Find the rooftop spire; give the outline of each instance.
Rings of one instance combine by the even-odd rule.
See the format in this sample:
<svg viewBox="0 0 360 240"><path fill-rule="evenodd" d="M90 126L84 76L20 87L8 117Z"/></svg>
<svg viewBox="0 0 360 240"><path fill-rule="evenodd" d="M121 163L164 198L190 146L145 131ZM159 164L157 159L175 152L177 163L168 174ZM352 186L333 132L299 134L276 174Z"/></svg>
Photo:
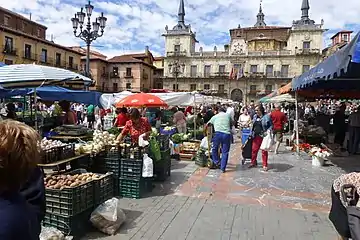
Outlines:
<svg viewBox="0 0 360 240"><path fill-rule="evenodd" d="M260 0L260 4L259 11L257 15L257 21L255 25L253 26L258 27L262 27L266 26L266 24L264 20L265 16L262 10L262 0Z"/></svg>
<svg viewBox="0 0 360 240"><path fill-rule="evenodd" d="M302 3L301 9L302 13L301 19L304 20L308 20L309 18L309 11L310 7L309 4L309 0L303 0Z"/></svg>
<svg viewBox="0 0 360 240"><path fill-rule="evenodd" d="M185 11L184 0L180 0L179 8L178 13L178 22L180 23L184 23L185 21Z"/></svg>

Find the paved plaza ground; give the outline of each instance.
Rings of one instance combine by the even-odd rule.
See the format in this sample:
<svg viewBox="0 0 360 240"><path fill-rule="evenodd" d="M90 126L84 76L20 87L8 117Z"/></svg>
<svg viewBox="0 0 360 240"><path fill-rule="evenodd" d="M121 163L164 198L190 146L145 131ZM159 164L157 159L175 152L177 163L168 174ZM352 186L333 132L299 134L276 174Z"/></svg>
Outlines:
<svg viewBox="0 0 360 240"><path fill-rule="evenodd" d="M99 233L91 233L83 239L158 240L177 239L181 240L222 239L258 240L287 239L292 240L301 239L328 240L337 239L337 235L328 219L328 213L330 205L330 190L333 180L342 173L360 169L360 164L349 158L336 158L327 166L321 168L313 167L308 156L298 156L285 150L277 155L270 153L269 160L271 170L265 173L260 171L261 167L254 169L248 169L246 165L242 166L240 160L241 151L240 144L233 144L228 170L224 175L220 171L197 167L193 162L183 162L173 161L171 178L163 183L157 183L153 192L147 197L139 200L129 199L121 199L121 204L127 215L128 219L116 236L105 236Z"/></svg>

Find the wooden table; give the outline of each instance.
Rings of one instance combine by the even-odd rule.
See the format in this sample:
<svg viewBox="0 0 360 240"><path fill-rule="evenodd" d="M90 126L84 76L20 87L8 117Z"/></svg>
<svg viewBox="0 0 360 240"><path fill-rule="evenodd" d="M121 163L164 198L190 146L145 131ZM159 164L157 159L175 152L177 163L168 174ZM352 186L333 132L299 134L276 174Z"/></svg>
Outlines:
<svg viewBox="0 0 360 240"><path fill-rule="evenodd" d="M43 168L47 168L59 170L63 170L66 169L68 164L70 164L70 167L73 169L79 168L79 160L90 156L90 154L80 154L82 155L74 156L74 157L58 161L52 163L44 164L38 164L39 167Z"/></svg>

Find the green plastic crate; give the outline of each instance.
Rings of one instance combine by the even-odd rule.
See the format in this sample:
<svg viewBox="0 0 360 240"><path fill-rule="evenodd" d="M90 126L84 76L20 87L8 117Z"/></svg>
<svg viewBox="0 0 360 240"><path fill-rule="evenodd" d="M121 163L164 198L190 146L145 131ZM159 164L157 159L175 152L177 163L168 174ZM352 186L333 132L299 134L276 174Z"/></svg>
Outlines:
<svg viewBox="0 0 360 240"><path fill-rule="evenodd" d="M171 174L171 160L170 149L166 150L168 151L162 151L161 154L161 161L158 161L154 162L154 170L155 180L160 181L165 181Z"/></svg>
<svg viewBox="0 0 360 240"><path fill-rule="evenodd" d="M95 201L95 205L101 204L114 196L114 174L112 173L108 173L102 176L101 176L99 180L95 180L94 183L94 187L95 195L94 193L95 198L94 203Z"/></svg>
<svg viewBox="0 0 360 240"><path fill-rule="evenodd" d="M86 210L94 206L94 181L89 182L76 187L70 188L65 188L61 190L57 189L45 189L46 201L46 211L50 213L58 214L66 216L73 216Z"/></svg>
<svg viewBox="0 0 360 240"><path fill-rule="evenodd" d="M54 227L64 233L65 236L70 235L76 237L77 239L82 237L87 234L87 233L91 228L92 225L90 221L90 217L93 210L93 208L92 208L73 216L65 216L58 214L50 213L46 212L45 215L42 225L46 227Z"/></svg>
<svg viewBox="0 0 360 240"><path fill-rule="evenodd" d="M132 179L120 178L119 181L119 194L121 197L138 199L143 197L144 195L152 190L152 179L150 178Z"/></svg>
<svg viewBox="0 0 360 240"><path fill-rule="evenodd" d="M141 159L121 159L120 162L120 178L135 179L140 179L142 176L143 164L143 160Z"/></svg>

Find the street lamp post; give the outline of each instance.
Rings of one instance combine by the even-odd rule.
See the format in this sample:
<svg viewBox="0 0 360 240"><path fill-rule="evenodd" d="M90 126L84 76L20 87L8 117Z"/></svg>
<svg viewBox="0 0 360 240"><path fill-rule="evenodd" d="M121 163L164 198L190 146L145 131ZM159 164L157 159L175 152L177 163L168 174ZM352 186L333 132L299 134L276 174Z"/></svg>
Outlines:
<svg viewBox="0 0 360 240"><path fill-rule="evenodd" d="M103 36L104 30L106 23L107 19L103 13L91 24L91 17L94 7L89 0L85 7L85 12L83 12L83 8L81 8L81 11L76 13L74 17L71 20L73 25L74 33L75 37L82 39L86 43L87 49L86 56L85 75L90 78L90 46L92 42L98 38ZM79 27L80 33L76 33ZM87 17L87 21L85 24L85 17Z"/></svg>
<svg viewBox="0 0 360 240"><path fill-rule="evenodd" d="M169 64L169 69L171 74L172 73L175 78L175 90L177 93L178 89L178 76L183 73L185 68L185 64L183 62L182 64L177 60L172 63Z"/></svg>

